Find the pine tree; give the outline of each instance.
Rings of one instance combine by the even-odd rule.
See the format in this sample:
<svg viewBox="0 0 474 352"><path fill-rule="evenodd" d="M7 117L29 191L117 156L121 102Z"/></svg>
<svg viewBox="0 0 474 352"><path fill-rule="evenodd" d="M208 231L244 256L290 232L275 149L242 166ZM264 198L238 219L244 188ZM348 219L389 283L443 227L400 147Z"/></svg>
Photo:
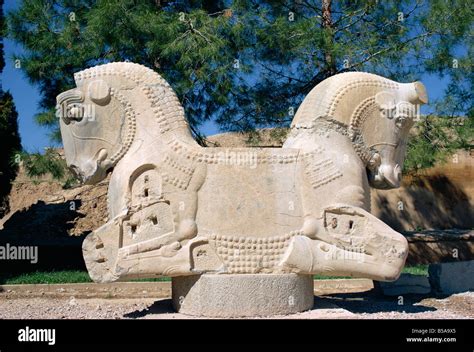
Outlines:
<svg viewBox="0 0 474 352"><path fill-rule="evenodd" d="M438 102L437 110L445 116L467 115L472 121L472 28L473 10L465 0L340 1L322 0L292 1L258 0L211 1L199 0L167 1L145 0L24 0L19 8L8 16L10 37L24 46L26 53L18 56L24 71L31 81L39 86L42 93L41 107L43 111L37 116L38 123L51 129L53 137L59 138L54 109L56 94L73 87L73 72L102 63L127 60L140 63L152 68L164 76L178 93L196 138L200 136L199 125L212 118L223 130L247 131L262 127L287 127L304 96L317 84L329 76L346 71L368 71L401 81L414 81L426 72L449 76L450 84L444 98ZM411 143L412 151L429 153L427 139L418 138ZM472 145L467 129L473 122L467 122L460 128L453 126L451 130L463 132L465 144Z"/></svg>
<svg viewBox="0 0 474 352"><path fill-rule="evenodd" d="M15 163L15 155L20 152L21 148L20 139L18 131L18 115L13 100L12 95L8 92L4 92L0 83L0 140L2 143L2 148L0 148L0 218L9 211L8 198L11 188L11 181L15 178L17 171L17 163ZM0 31L2 35L0 42L0 75L5 65L3 50L3 37L4 29L3 12L3 0L0 0Z"/></svg>

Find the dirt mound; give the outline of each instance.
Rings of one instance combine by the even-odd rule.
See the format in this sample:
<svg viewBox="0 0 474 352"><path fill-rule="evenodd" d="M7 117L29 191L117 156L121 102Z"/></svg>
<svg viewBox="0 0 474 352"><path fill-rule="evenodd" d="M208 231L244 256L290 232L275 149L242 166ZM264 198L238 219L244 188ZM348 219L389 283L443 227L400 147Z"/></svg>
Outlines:
<svg viewBox="0 0 474 352"><path fill-rule="evenodd" d="M450 159L444 164L433 167L415 175L405 175L400 189L386 191L380 190L372 192L372 213L397 230L402 231L417 231L427 229L440 229L459 228L470 229L474 227L474 155L466 151L458 151L455 158Z"/></svg>
<svg viewBox="0 0 474 352"><path fill-rule="evenodd" d="M10 203L10 212L0 220L1 237L20 238L30 241L42 241L50 239L56 240L72 236L79 236L87 234L107 221L107 205L106 198L109 178L94 186L82 186L71 189L63 189L62 184L49 178L33 181L26 176L25 171L21 168L13 184L9 199Z"/></svg>

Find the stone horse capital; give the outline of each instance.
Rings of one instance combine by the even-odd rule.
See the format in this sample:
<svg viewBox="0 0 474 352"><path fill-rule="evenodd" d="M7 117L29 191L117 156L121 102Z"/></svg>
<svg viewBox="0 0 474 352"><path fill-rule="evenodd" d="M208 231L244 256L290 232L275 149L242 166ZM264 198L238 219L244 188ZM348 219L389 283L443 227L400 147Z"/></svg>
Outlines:
<svg viewBox="0 0 474 352"><path fill-rule="evenodd" d="M111 173L108 195L109 222L87 236L83 244L83 254L91 278L97 282L166 276L176 277L205 274L283 274L349 276L388 281L398 279L409 250L406 239L370 213L370 187L386 189L399 187L408 134L420 105L428 102L422 83L400 83L372 74L361 72L342 73L329 78L315 87L304 100L294 118L289 135L282 148L240 148L202 147L192 138L183 109L174 91L160 75L148 68L134 63L118 62L93 67L74 74L77 87L61 94L57 98L60 123L67 164L87 184L97 183Z"/></svg>

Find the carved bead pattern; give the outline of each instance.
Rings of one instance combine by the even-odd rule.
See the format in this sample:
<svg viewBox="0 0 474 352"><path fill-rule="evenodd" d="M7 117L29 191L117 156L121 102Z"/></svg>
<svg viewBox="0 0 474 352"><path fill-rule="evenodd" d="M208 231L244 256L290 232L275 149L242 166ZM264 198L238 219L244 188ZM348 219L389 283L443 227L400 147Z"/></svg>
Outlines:
<svg viewBox="0 0 474 352"><path fill-rule="evenodd" d="M352 130L361 128L361 127L367 118L368 116L367 111L371 108L376 104L375 97L373 96L362 101L356 108L351 116L350 120L349 129Z"/></svg>
<svg viewBox="0 0 474 352"><path fill-rule="evenodd" d="M113 165L124 156L128 151L130 147L133 142L136 132L136 117L135 112L131 105L125 98L122 94L118 93L113 87L110 91L111 96L116 98L118 102L122 105L123 111L125 112L126 128L126 135L124 140L123 140L119 150L110 158Z"/></svg>
<svg viewBox="0 0 474 352"><path fill-rule="evenodd" d="M340 177L342 177L342 173L336 167L331 159L319 160L315 162L309 159L305 163L305 173L309 179L312 186L315 189L324 185Z"/></svg>
<svg viewBox="0 0 474 352"><path fill-rule="evenodd" d="M276 267L281 260L290 242L291 238L302 234L298 231L294 231L287 234L278 236L262 238L252 237L226 236L217 235L213 234L209 236L209 243L215 250L217 254L224 263L229 273L256 273Z"/></svg>
<svg viewBox="0 0 474 352"><path fill-rule="evenodd" d="M294 120L295 124L292 130L292 136L295 137L301 131L305 129L314 129L318 127L318 123L321 118L334 119L337 107L347 94L354 90L363 89L369 87L377 87L395 90L399 88L399 84L388 79L369 73L357 73L363 74L366 78L359 78L346 82L344 86L336 85L328 90L326 95L333 98L324 104L322 113L320 109L318 116L314 116L315 106L318 99L319 91L313 91L306 97L301 106L301 113L298 113ZM374 151L365 146L360 138L351 139L356 152L366 166L374 153ZM367 106L359 106L353 114L351 119L354 123L350 136L352 137L358 131L356 126L360 126L359 115ZM333 125L331 129L342 134L344 133Z"/></svg>
<svg viewBox="0 0 474 352"><path fill-rule="evenodd" d="M375 75L366 73L366 75L373 77L366 79L357 79L353 81L348 83L337 91L333 96L333 98L329 105L329 107L326 112L326 115L333 116L338 105L345 95L352 90L357 89L368 87L378 87L390 89L396 89L399 87L398 83L389 80Z"/></svg>
<svg viewBox="0 0 474 352"><path fill-rule="evenodd" d="M301 130L309 130L312 134L316 134L322 136L326 135L331 131L341 134L349 138L357 155L358 155L364 164L366 166L376 151L367 146L364 141L359 126L362 125L367 116L360 116L360 112L353 114L353 118L350 119L355 122L348 127L339 122L327 116L318 116L310 123L299 123L292 126L292 130L297 132ZM367 104L367 107L371 107L374 105ZM363 112L363 109L359 110ZM375 103L374 98L372 98Z"/></svg>
<svg viewBox="0 0 474 352"><path fill-rule="evenodd" d="M159 126L161 133L165 133L179 127L183 127L187 128L187 122L185 118L184 111L174 91L164 79L159 74L144 66L133 63L119 63L106 64L83 70L74 74L74 78L79 88L86 80L105 77L113 75L123 77L131 81L138 86L142 86L141 89L149 100ZM118 93L118 89L115 89L113 93L125 107L126 118L129 125L128 118L135 117L133 107L127 102L123 96ZM113 157L115 163L126 153L119 153ZM131 137L133 142L134 133L132 134L127 134L127 137ZM134 129L136 124L134 120L130 125ZM124 141L126 145L131 140L127 139L128 140Z"/></svg>
<svg viewBox="0 0 474 352"><path fill-rule="evenodd" d="M169 155L167 155L164 160L164 163L177 170L189 176L190 176L193 174L194 170L191 168L181 164L179 162Z"/></svg>
<svg viewBox="0 0 474 352"><path fill-rule="evenodd" d="M196 148L185 143L176 138L172 138L168 143L172 151L181 156L199 163L212 164L217 164L222 161L220 153L223 153L225 149L213 148ZM257 159L256 164L291 164L307 158L314 158L325 151L322 147L318 147L309 152L303 153L297 150L287 149L281 148L279 154L273 154L259 153L257 148L255 150ZM232 152L237 152L241 151L248 152L249 149L232 148Z"/></svg>

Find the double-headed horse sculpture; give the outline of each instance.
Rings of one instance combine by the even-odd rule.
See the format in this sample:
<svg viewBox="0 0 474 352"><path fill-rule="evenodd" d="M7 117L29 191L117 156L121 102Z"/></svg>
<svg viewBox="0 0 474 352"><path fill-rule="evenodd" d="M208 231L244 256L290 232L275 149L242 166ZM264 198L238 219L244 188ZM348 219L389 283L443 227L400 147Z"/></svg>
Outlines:
<svg viewBox="0 0 474 352"><path fill-rule="evenodd" d="M130 63L110 63L75 73L76 88L58 95L61 131L68 165L85 183L93 184L102 180L111 172L108 196L109 221L86 237L83 246L84 257L92 280L103 282L125 279L164 276L184 276L202 273L283 273L340 275L371 278L384 281L396 280L403 266L408 252L407 239L370 214L370 187L386 189L399 187L407 137L419 105L428 102L424 88L420 82L402 84L371 74L360 72L343 73L324 80L310 92L295 115L288 138L282 148L205 148L198 145L192 137L181 105L169 84L157 73L141 65Z"/></svg>

